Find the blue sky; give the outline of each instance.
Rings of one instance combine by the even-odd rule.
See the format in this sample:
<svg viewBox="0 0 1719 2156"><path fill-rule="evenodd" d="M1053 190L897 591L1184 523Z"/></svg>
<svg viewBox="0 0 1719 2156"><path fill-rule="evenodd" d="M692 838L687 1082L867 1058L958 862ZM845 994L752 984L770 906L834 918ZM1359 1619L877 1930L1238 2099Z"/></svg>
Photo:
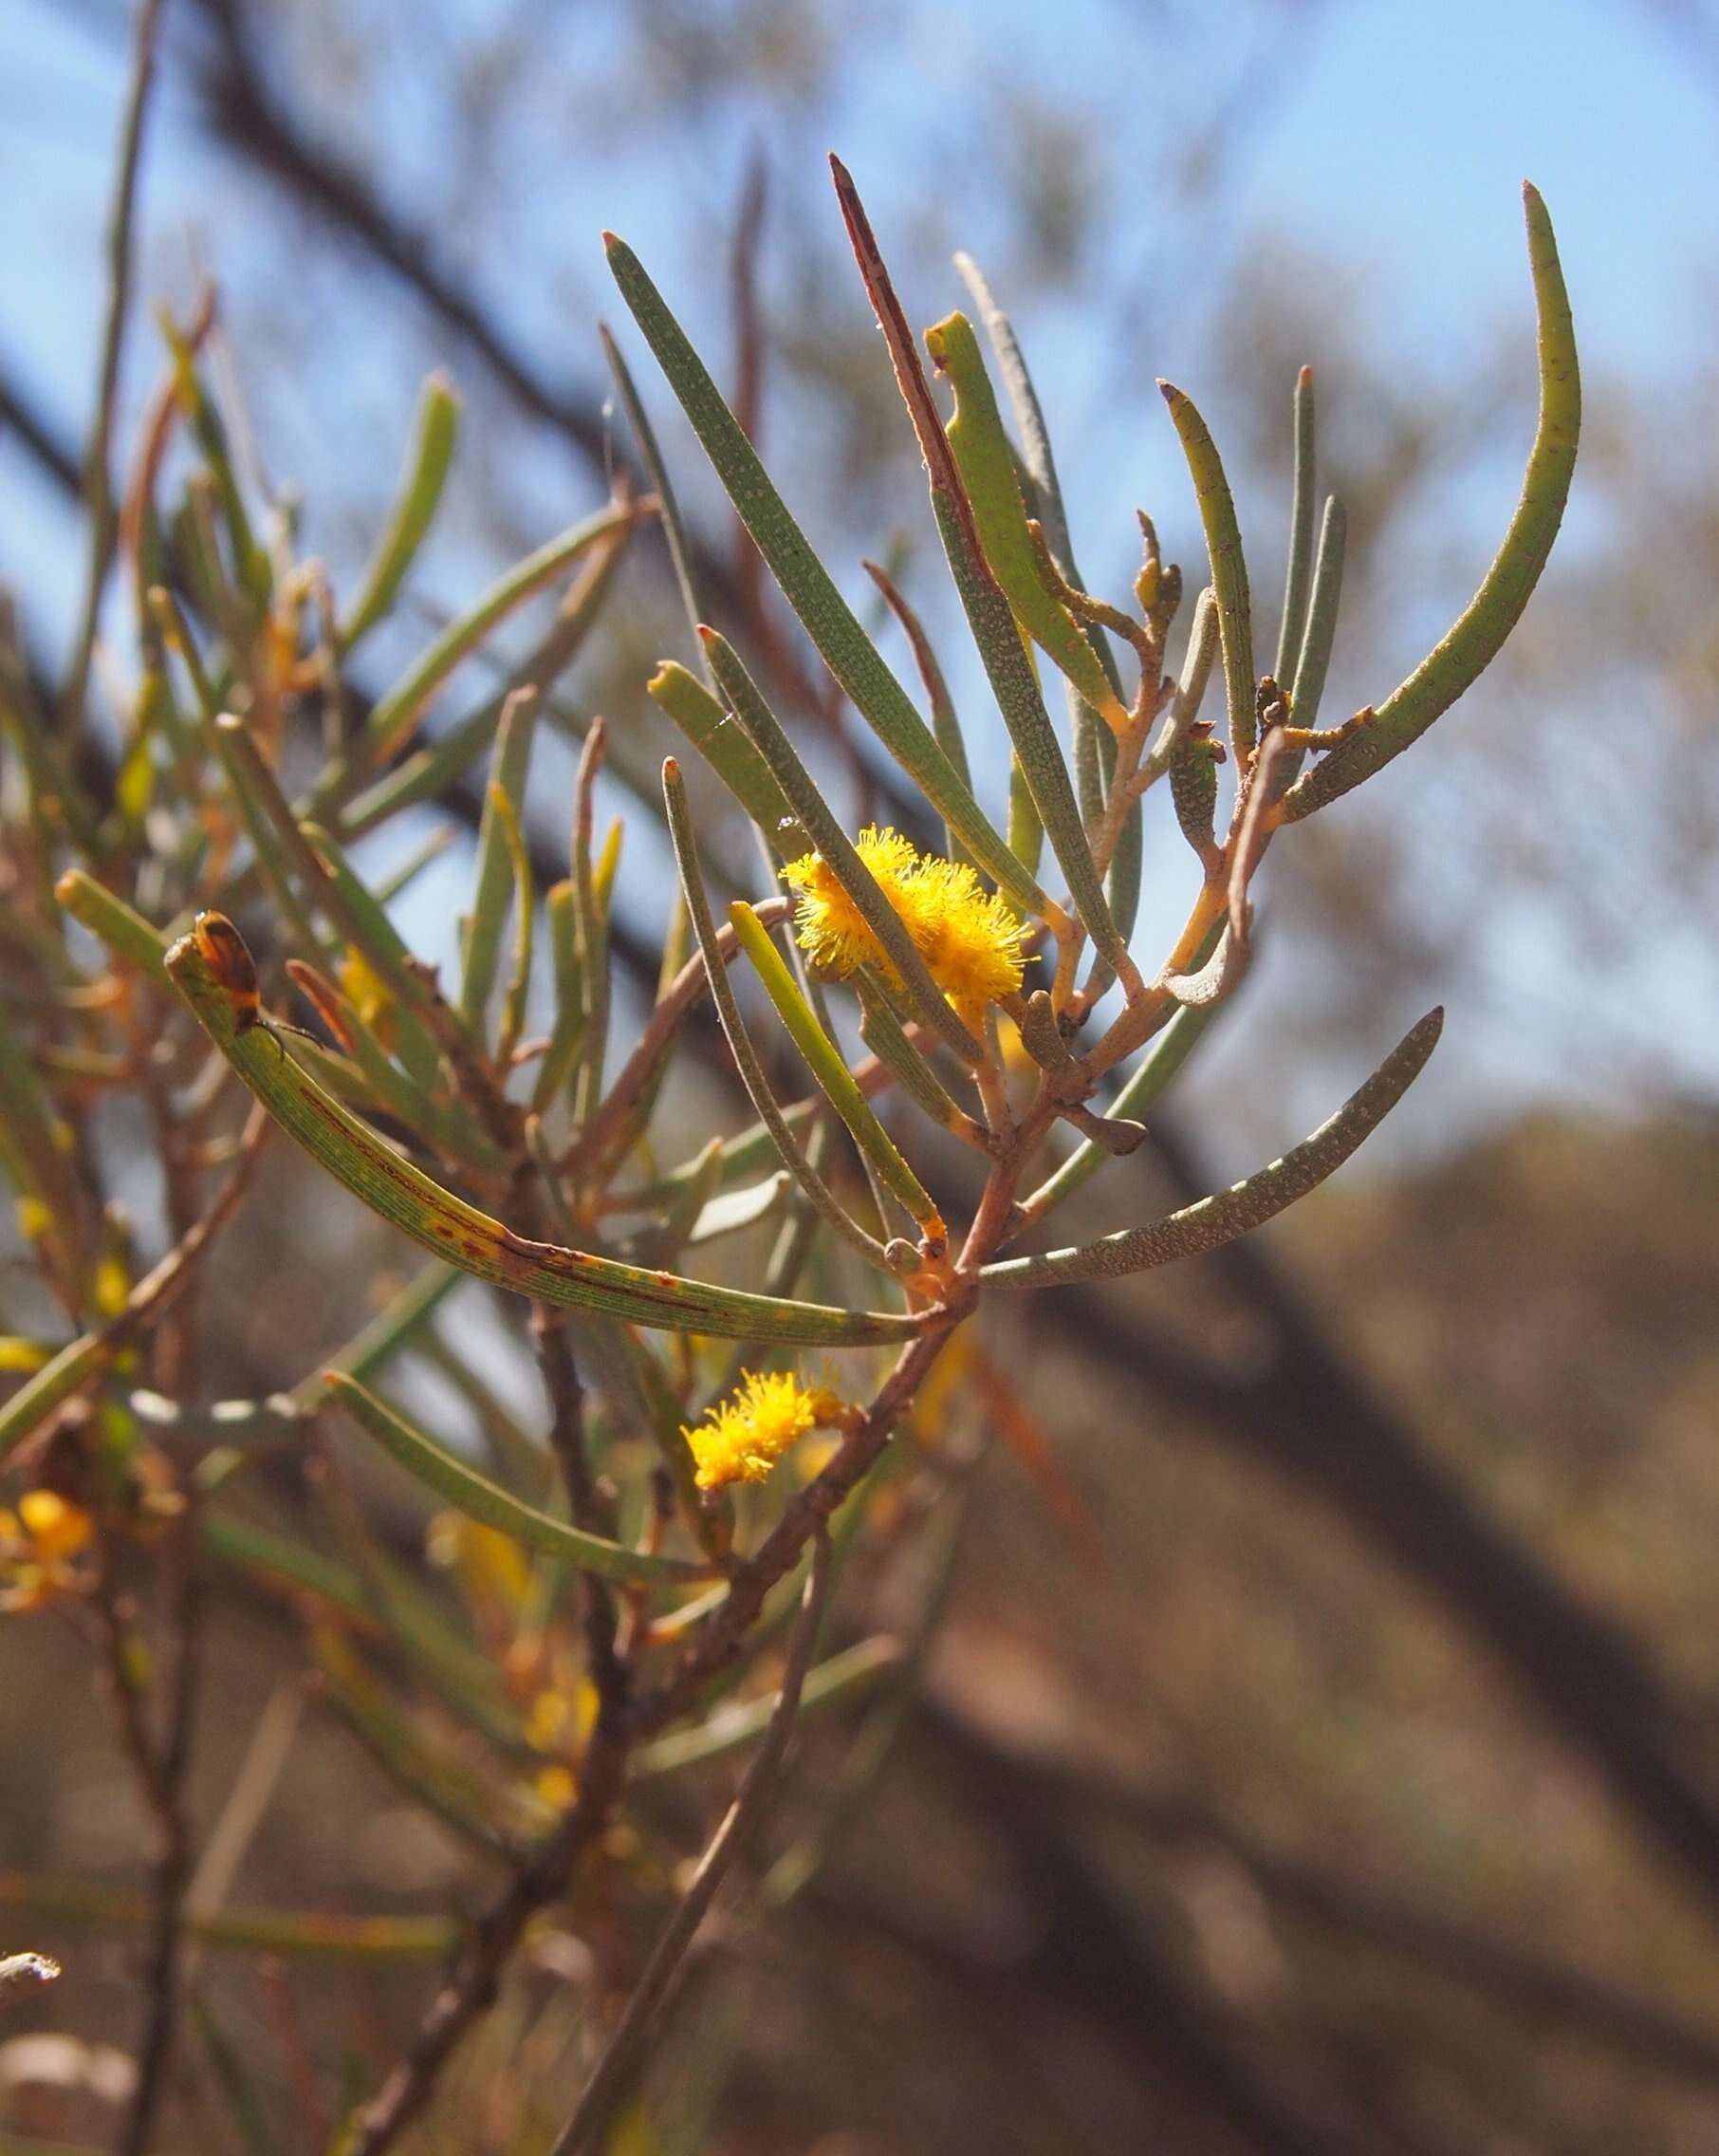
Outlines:
<svg viewBox="0 0 1719 2156"><path fill-rule="evenodd" d="M1719 121L1719 82L1692 72L1652 9L1578 0L1445 0L1439 6L1336 3L1300 39L1250 133L1242 205L1248 229L1297 233L1380 276L1391 293L1394 330L1409 344L1442 345L1519 298L1521 267L1513 192L1524 176L1534 178L1555 211L1591 362L1652 374L1708 316L1701 303L1713 272L1710 213ZM81 387L76 371L100 308L96 261L106 184L106 138L120 88L113 44L46 0L11 0L0 24L0 189L9 267L0 325L4 351L69 419ZM974 7L909 6L918 65L868 70L841 102L841 145L881 216L896 185L917 185L943 132L955 140L958 103L927 88L980 61L1022 71L1036 84L1082 83L1112 9L1095 0L1063 8L1009 0ZM193 149L170 106L156 136L149 190L151 230L220 229L220 207L207 196L218 166ZM615 201L592 203L644 246L667 247L679 209L630 181ZM1118 101L1118 165L1136 135L1158 124L1159 101L1149 84ZM1223 66L1226 6L1171 10L1194 22L1212 68ZM918 145L911 162L891 156L903 134ZM1179 363L1173 340L1158 359L1165 370Z"/></svg>
<svg viewBox="0 0 1719 2156"><path fill-rule="evenodd" d="M1404 329L1436 337L1455 319L1484 317L1513 297L1520 273L1517 235L1499 212L1521 178L1532 177L1552 207L1593 369L1653 370L1684 345L1691 325L1691 285L1711 275L1711 173L1719 131L1719 84L1691 76L1671 40L1643 9L1567 0L1447 0L1442 5L1365 6L1345 9L1319 37L1319 60L1276 119L1261 160L1261 195L1296 205L1294 215L1404 267Z"/></svg>
<svg viewBox="0 0 1719 2156"><path fill-rule="evenodd" d="M1214 248L1244 250L1282 237L1353 270L1375 311L1367 343L1433 372L1463 369L1508 329L1527 345L1528 307L1517 189L1525 175L1542 188L1556 218L1582 340L1593 413L1608 378L1648 384L1685 373L1711 320L1715 267L1710 211L1719 166L1719 77L1695 74L1654 8L1574 0L1451 0L1440 6L1334 3L1282 44L1245 114L1243 160ZM931 175L985 252L986 186L960 86L970 76L1084 93L1108 54L1129 53L1105 102L1116 115L1096 172L1110 207L1105 244L1125 263L1151 221L1132 214L1125 181L1137 154L1199 108L1187 84L1230 83L1236 28L1271 15L1267 2L1169 6L1179 78L1155 82L1126 28L1137 19L1110 0L934 6L901 0L892 16L894 46L857 72L816 117L860 177L880 230L911 226ZM0 357L74 435L89 400L109 133L120 87L114 46L47 0L11 0L0 12L0 226L8 242ZM1144 426L1118 452L1107 400L1071 304L1022 323L1048 401L1059 414L1062 455L1078 528L1122 529L1133 499L1158 501L1184 483L1167 428ZM609 222L634 239L697 328L722 322L721 281L686 239L684 203L730 204L745 142L741 129L717 153L730 170L703 171L704 142L675 162L629 158L619 142L562 212L591 231ZM160 106L146 186L151 267L180 277L194 243L224 275L244 274L246 195L193 139L182 102ZM30 582L46 596L70 590L80 554L73 528L0 439L0 573L20 567L16 536L28 517ZM1159 310L1138 372L1198 381L1207 325L1194 307ZM556 202L558 144L540 113L521 126L521 199ZM387 348L352 354L353 395L397 413L410 390ZM1719 1086L1719 1035L1704 1012L1683 1012L1682 1059ZM1489 545L1514 495L1520 450L1499 464L1495 498L1464 503ZM565 303L559 288L519 304L534 331ZM1535 1066L1506 1038L1496 1053L1506 1087ZM484 21L485 0L453 0L454 19ZM421 130L403 145L406 158L434 153ZM283 410L286 469L294 470L290 402ZM376 455L391 469L394 437Z"/></svg>

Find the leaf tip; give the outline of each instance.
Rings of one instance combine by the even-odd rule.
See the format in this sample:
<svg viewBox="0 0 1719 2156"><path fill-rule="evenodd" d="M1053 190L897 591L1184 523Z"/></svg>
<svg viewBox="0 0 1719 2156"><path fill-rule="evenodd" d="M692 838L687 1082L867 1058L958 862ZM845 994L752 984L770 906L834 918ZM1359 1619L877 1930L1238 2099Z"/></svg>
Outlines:
<svg viewBox="0 0 1719 2156"><path fill-rule="evenodd" d="M1537 241L1550 248L1556 257L1556 242L1550 214L1543 195L1532 182L1525 179L1522 184L1522 196L1525 219L1531 249Z"/></svg>
<svg viewBox="0 0 1719 2156"><path fill-rule="evenodd" d="M1412 1065L1411 1077L1417 1075L1430 1058L1441 1036L1445 1020L1445 1007L1441 1005L1432 1008L1407 1032L1393 1054L1392 1061L1396 1063L1400 1059Z"/></svg>

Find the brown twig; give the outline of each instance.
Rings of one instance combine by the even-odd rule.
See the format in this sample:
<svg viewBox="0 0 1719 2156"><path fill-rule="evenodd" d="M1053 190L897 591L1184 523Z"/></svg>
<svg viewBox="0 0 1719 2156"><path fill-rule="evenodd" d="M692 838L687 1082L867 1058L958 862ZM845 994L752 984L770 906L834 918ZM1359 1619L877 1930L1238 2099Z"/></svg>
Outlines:
<svg viewBox="0 0 1719 2156"><path fill-rule="evenodd" d="M558 1827L526 1863L479 1924L419 2025L416 2036L374 2100L355 2118L342 2146L342 2156L380 2156L431 2102L448 2061L470 2028L488 2011L527 1924L539 1911L565 1891L581 1857L608 1823L625 1780L631 1682L629 1662L619 1647L617 1602L608 1582L582 1571L578 1588L588 1673L598 1700L595 1725L580 1768L578 1794ZM574 1523L589 1533L609 1533L609 1501L592 1468L585 1432L584 1395L564 1310L533 1301L530 1311L531 1333L549 1410L548 1444L561 1472ZM521 1203L543 1213L554 1202L546 1184L532 1189L521 1158Z"/></svg>
<svg viewBox="0 0 1719 2156"><path fill-rule="evenodd" d="M818 1530L799 1621L789 1647L775 1712L733 1801L712 1838L683 1898L662 1932L618 2026L550 2156L577 2156L592 2147L635 2079L654 2028L685 1974L686 1956L728 1872L772 1794L795 1723L802 1689L814 1649L829 1585L830 1556L827 1536Z"/></svg>
<svg viewBox="0 0 1719 2156"><path fill-rule="evenodd" d="M108 1679L122 1745L159 1838L143 1982L148 2001L134 2090L115 2141L116 2156L144 2156L152 2135L177 2032L185 1901L191 1874L191 1830L182 1792L192 1749L201 1667L201 1584L196 1492L189 1478L181 1478L179 1514L170 1528L165 1563L172 1583L163 1630L172 1645L166 1724L157 1738L150 1728L147 1701L133 1654L124 1604L112 1589L111 1551L105 1552L94 1602L105 1642ZM271 1123L259 1107L248 1121L235 1168L210 1211L182 1234L171 1254L138 1286L110 1331L117 1342L176 1304L194 1278L196 1259L232 1216L247 1188ZM178 1180L169 1146L170 1188Z"/></svg>
<svg viewBox="0 0 1719 2156"><path fill-rule="evenodd" d="M503 1974L533 1916L564 1890L582 1856L606 1829L624 1782L627 1747L620 1719L609 1703L600 1700L597 1722L581 1765L579 1794L560 1824L478 1923L420 2024L416 2038L371 2104L355 2117L341 2156L380 2156L422 2112L434 2092L441 2072L468 2030L492 2004Z"/></svg>
<svg viewBox="0 0 1719 2156"><path fill-rule="evenodd" d="M198 1663L197 1587L195 1505L188 1498L174 1532L173 1562L177 1575L168 1626L177 1645L167 1726L158 1742L150 1725L146 1683L136 1646L129 1604L114 1588L111 1546L105 1546L91 1604L102 1632L106 1681L121 1747L160 1843L154 1876L143 1979L147 2002L135 2083L115 2139L115 2156L145 2156L152 2135L177 2030L183 1902L190 1872L190 1829L181 1788L193 1729Z"/></svg>
<svg viewBox="0 0 1719 2156"><path fill-rule="evenodd" d="M101 1352L82 1373L77 1391L84 1390L109 1367L115 1355L133 1342L180 1296L192 1283L197 1259L231 1218L246 1191L263 1145L273 1125L266 1111L257 1107L247 1121L234 1171L207 1214L133 1287L122 1309L102 1328L96 1339ZM39 1446L43 1434L38 1430L29 1441ZM45 1426L50 1432L56 1424L50 1417Z"/></svg>
<svg viewBox="0 0 1719 2156"><path fill-rule="evenodd" d="M363 256L381 266L464 343L526 414L564 438L597 472L606 474L614 453L613 436L598 399L550 382L480 297L439 262L434 236L396 214L359 171L304 130L290 103L270 85L259 62L245 0L195 0L213 41L200 81L210 134L237 159L248 164ZM700 586L726 608L740 603L735 578L724 554L695 538L691 547Z"/></svg>
<svg viewBox="0 0 1719 2156"><path fill-rule="evenodd" d="M194 1738L202 1660L202 1580L198 1557L198 1504L194 1487L182 1491L184 1509L173 1525L168 1559L175 1576L166 1626L174 1650L168 1722L151 1788L161 1846L155 1873L153 1920L147 1950L145 1982L149 2003L132 2102L116 2145L116 2156L145 2156L177 2032L184 1904L192 1868L191 1823L185 1803L184 1783Z"/></svg>
<svg viewBox="0 0 1719 2156"><path fill-rule="evenodd" d="M568 1337L567 1311L535 1301L531 1307L531 1332L550 1409L549 1446L561 1468L575 1525L589 1533L606 1534L612 1526L607 1503L592 1472L586 1440L582 1387ZM628 1670L617 1648L617 1608L610 1584L586 1571L580 1575L579 1588L588 1674L601 1703L617 1718L623 1717L629 1690Z"/></svg>
<svg viewBox="0 0 1719 2156"><path fill-rule="evenodd" d="M96 415L85 455L83 487L91 524L89 559L82 614L60 707L61 725L67 741L80 730L102 602L115 553L118 529L109 459L120 368L131 293L136 197L145 121L155 69L161 0L139 0L132 43L130 71L118 169L107 231L108 305L99 374Z"/></svg>
<svg viewBox="0 0 1719 2156"><path fill-rule="evenodd" d="M325 2148L333 2127L320 2083L317 2063L303 2020L287 1965L277 1957L267 1957L258 1963L255 1976L264 2016L286 2070L298 2124L307 2147Z"/></svg>
<svg viewBox="0 0 1719 2156"><path fill-rule="evenodd" d="M807 1544L821 1532L881 1454L898 1422L964 1314L959 1309L933 1313L923 1332L905 1348L869 1407L858 1417L826 1467L793 1498L754 1555L734 1569L727 1595L688 1645L675 1670L659 1689L636 1701L631 1724L636 1736L651 1735L690 1709L706 1684L736 1657L771 1588L792 1571Z"/></svg>

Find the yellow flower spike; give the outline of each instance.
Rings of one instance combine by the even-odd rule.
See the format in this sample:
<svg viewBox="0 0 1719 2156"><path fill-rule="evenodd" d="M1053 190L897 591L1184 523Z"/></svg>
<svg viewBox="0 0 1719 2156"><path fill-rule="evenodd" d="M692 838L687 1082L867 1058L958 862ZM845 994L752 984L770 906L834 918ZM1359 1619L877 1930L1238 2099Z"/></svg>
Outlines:
<svg viewBox="0 0 1719 2156"><path fill-rule="evenodd" d="M88 1545L94 1531L90 1515L49 1490L37 1488L21 1497L15 1510L0 1510L0 1612L17 1614L42 1607L61 1591L77 1588L80 1579L70 1561Z"/></svg>
<svg viewBox="0 0 1719 2156"><path fill-rule="evenodd" d="M796 938L819 975L832 978L845 978L864 963L873 963L893 979L896 973L868 923L823 857L813 851L786 865L780 874L800 900L795 918ZM910 841L890 827L867 827L856 840L856 851L896 912L905 916L904 884L917 867L919 858Z"/></svg>
<svg viewBox="0 0 1719 2156"><path fill-rule="evenodd" d="M901 920L937 983L967 1020L1019 990L1024 971L1024 924L1000 895L987 890L970 864L917 853L909 841L892 828L871 827L860 833L855 848ZM795 920L796 938L820 976L842 979L869 961L893 978L894 972L869 926L823 858L812 852L786 865L781 873L799 900Z"/></svg>
<svg viewBox="0 0 1719 2156"><path fill-rule="evenodd" d="M814 1429L838 1422L845 1414L844 1403L826 1387L807 1387L792 1372L747 1373L730 1399L710 1408L706 1422L682 1428L696 1461L695 1482L701 1490L714 1490L735 1481L758 1482L767 1478L774 1465L792 1445Z"/></svg>
<svg viewBox="0 0 1719 2156"><path fill-rule="evenodd" d="M1024 975L1024 924L999 894L986 891L970 865L930 856L921 862L910 886L906 924L935 980L962 1014L970 1019L988 1005L1018 992Z"/></svg>
<svg viewBox="0 0 1719 2156"><path fill-rule="evenodd" d="M37 1560L50 1566L84 1549L91 1537L94 1526L88 1514L48 1489L30 1490L18 1501L18 1517Z"/></svg>
<svg viewBox="0 0 1719 2156"><path fill-rule="evenodd" d="M538 1769L532 1784L541 1801L551 1811L560 1812L569 1809L577 1791L577 1783L571 1771L564 1765L552 1765Z"/></svg>

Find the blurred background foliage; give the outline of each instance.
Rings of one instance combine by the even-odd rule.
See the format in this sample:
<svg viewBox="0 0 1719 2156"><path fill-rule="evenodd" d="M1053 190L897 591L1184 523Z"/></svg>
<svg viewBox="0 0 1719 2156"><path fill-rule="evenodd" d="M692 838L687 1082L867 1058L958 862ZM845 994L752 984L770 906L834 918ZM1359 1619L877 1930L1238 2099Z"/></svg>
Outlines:
<svg viewBox="0 0 1719 2156"><path fill-rule="evenodd" d="M1481 8L1444 9L1443 77L1399 72L1377 11L1332 0L1056 9L635 0L585 6L168 0L138 283L180 308L210 270L263 473L303 494L311 543L349 589L396 482L410 386L439 363L462 389L466 428L448 509L405 610L377 640L379 682L495 569L601 502L626 438L608 413L595 320L615 314L595 235L610 224L652 261L848 589L862 555L897 558L910 597L936 604L914 453L823 181L831 141L856 169L915 323L957 303L950 250L972 251L1014 314L1046 398L1084 569L1100 592L1126 587L1136 500L1192 570L1198 525L1150 378L1186 381L1224 443L1262 589L1279 573L1295 366L1316 365L1325 464L1350 511L1349 578L1328 712L1379 696L1469 592L1513 493L1533 388L1513 200L1488 160L1520 100L1521 151L1557 215L1590 382L1579 496L1550 575L1499 664L1418 753L1272 859L1262 963L1187 1096L1079 1223L1098 1233L1133 1191L1205 1189L1304 1128L1410 1009L1448 1002L1447 1049L1377 1155L1262 1240L1150 1283L1034 1301L1031 1336L996 1325L986 1418L1007 1437L980 1477L946 1620L896 1766L815 1890L784 1920L718 1939L658 2111L680 2147L755 2151L1706 2150L1719 2141L1719 1590L1710 1554L1719 1524L1719 1050L1712 730L1719 669L1711 251L1663 199L1710 195L1719 113L1719 18L1693 0L1524 8L1503 72ZM0 25L0 173L17 242L0 321L4 560L28 648L55 671L82 557L73 503L102 288L98 226L124 65L127 11L107 0L15 0ZM245 1899L439 1911L470 1894L468 1852L401 1812L333 1719L308 1715L241 1878ZM141 1833L74 1644L39 1625L2 1637L4 1862L126 1884ZM265 1170L286 1233L225 1254L222 1392L267 1395L338 1339L389 1248L279 1154ZM857 822L882 781L754 569L667 399L647 389L722 604L788 682ZM666 743L641 681L686 636L653 537L569 691L612 724L612 772L649 773ZM411 1973L316 1978L233 1962L230 2014L285 2091L297 2030L341 2025L376 2054L410 2022ZM291 1653L266 1607L234 1600L216 1634L202 1811L226 1788ZM549 2055L557 1968L518 1986L467 2067L479 2147L516 2145L523 2057ZM132 1945L30 1922L28 1943L78 1951L81 1979L18 2008L9 2025L119 2041ZM8 2076L0 2048L0 2121L59 2146L104 2137L102 2098ZM1443 125L1442 154L1380 170L1371 217L1321 215L1333 189L1367 195L1366 146L1423 98ZM622 865L618 920L651 972L665 920L664 856L642 844ZM445 957L470 860L464 836L419 882L413 940ZM1188 871L1163 827L1148 836L1146 949L1186 901ZM573 752L546 739L533 784L543 833L564 829ZM157 362L139 335L123 383L121 441ZM954 693L986 756L978 678L961 666ZM715 1084L676 1112L723 1128L730 1106ZM1430 224L1461 237L1422 272L1414 248ZM497 1335L493 1385L526 1399Z"/></svg>

